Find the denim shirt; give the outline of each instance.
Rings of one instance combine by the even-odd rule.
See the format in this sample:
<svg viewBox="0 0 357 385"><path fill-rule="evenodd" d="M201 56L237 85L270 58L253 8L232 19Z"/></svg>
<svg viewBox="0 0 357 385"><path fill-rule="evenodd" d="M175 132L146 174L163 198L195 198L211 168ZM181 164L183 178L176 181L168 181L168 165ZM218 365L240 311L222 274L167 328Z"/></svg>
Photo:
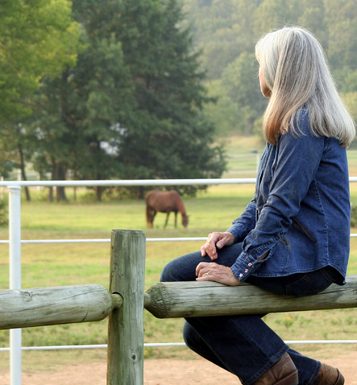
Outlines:
<svg viewBox="0 0 357 385"><path fill-rule="evenodd" d="M235 242L243 242L243 250L231 267L234 274L240 281L246 280L249 275L264 277L278 277L297 273L310 272L328 266L336 270L336 283L342 284L345 278L349 254L350 232L350 202L348 169L346 149L335 138L312 135L307 111L303 109L299 112L295 125L299 132L297 135L290 132L282 134L275 145L267 144L259 165L255 196L240 217L236 219L228 230L235 236Z"/></svg>

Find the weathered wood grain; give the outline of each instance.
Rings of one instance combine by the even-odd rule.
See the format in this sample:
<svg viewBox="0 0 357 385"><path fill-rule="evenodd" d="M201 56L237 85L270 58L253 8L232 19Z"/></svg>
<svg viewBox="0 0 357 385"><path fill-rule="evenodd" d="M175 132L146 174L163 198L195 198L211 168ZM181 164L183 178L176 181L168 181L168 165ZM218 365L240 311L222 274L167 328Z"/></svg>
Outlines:
<svg viewBox="0 0 357 385"><path fill-rule="evenodd" d="M262 314L278 312L312 310L357 307L357 276L349 276L345 286L332 285L324 291L316 295L301 297L292 297L275 295L251 285L243 285L235 287L229 287L213 282L169 282L156 284L147 291L145 297L145 308L158 318L182 317L215 316L237 314Z"/></svg>
<svg viewBox="0 0 357 385"><path fill-rule="evenodd" d="M112 298L107 289L99 285L82 285L80 286L70 286L16 290L8 290L0 291L0 329L19 328L48 325L94 321L102 320L111 312L113 304Z"/></svg>
<svg viewBox="0 0 357 385"><path fill-rule="evenodd" d="M144 326L143 322L144 294L145 252L145 236L143 232L137 231L114 230L112 233L112 240L110 288L110 293L117 293L122 297L123 301L122 306L118 309L113 311L109 317L108 336L108 356L107 385L143 385Z"/></svg>

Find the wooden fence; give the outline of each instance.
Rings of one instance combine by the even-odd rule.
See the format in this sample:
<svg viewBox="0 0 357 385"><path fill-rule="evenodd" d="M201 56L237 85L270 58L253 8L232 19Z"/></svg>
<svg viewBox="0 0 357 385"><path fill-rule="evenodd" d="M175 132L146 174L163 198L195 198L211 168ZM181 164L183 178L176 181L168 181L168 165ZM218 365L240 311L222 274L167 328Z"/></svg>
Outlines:
<svg viewBox="0 0 357 385"><path fill-rule="evenodd" d="M297 298L277 296L250 285L243 285L236 287L230 287L210 282L192 282L158 283L144 293L145 251L145 237L142 231L113 230L111 240L111 261L109 290L99 285L85 285L0 291L0 329L20 328L67 323L75 323L101 320L109 316L108 329L107 385L143 385L143 360L144 340L143 307L159 318L205 316L236 314L247 314L340 308L357 307L357 276L349 277L345 286L333 285L321 293L313 296Z"/></svg>

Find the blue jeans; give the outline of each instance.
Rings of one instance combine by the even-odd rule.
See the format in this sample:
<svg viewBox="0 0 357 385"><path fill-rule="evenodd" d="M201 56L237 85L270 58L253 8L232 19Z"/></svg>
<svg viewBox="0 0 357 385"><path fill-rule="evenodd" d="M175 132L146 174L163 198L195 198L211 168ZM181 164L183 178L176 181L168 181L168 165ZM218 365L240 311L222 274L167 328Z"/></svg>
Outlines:
<svg viewBox="0 0 357 385"><path fill-rule="evenodd" d="M187 318L184 328L184 338L188 347L203 357L238 376L243 385L252 385L269 369L278 361L285 352L289 354L298 370L299 376L299 385L312 385L320 367L320 362L307 357L289 348L277 334L267 326L260 316L256 315L239 316L199 317ZM305 295L318 293L328 287L333 281L333 273L326 269L322 269L311 273L295 274L287 277L267 278L249 277L248 282L269 291L283 295ZM195 269L198 263L202 261L210 262L209 257L201 257L200 252L194 252L178 258L167 264L162 273L161 281L165 282L172 281L190 281L195 280ZM219 251L217 263L227 266L231 266L241 251L241 243L226 247Z"/></svg>

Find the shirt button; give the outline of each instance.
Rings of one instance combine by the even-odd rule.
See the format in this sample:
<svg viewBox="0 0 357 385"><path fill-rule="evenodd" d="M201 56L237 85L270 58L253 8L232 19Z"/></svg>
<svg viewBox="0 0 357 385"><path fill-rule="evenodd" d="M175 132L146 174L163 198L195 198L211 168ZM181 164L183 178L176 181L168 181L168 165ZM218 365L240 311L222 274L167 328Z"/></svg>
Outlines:
<svg viewBox="0 0 357 385"><path fill-rule="evenodd" d="M253 265L251 264L253 263L249 262L248 265L250 267Z"/></svg>
<svg viewBox="0 0 357 385"><path fill-rule="evenodd" d="M244 269L246 270L243 272L247 273L248 271L248 269Z"/></svg>
<svg viewBox="0 0 357 385"><path fill-rule="evenodd" d="M239 275L240 278L244 276L243 275L241 272Z"/></svg>

